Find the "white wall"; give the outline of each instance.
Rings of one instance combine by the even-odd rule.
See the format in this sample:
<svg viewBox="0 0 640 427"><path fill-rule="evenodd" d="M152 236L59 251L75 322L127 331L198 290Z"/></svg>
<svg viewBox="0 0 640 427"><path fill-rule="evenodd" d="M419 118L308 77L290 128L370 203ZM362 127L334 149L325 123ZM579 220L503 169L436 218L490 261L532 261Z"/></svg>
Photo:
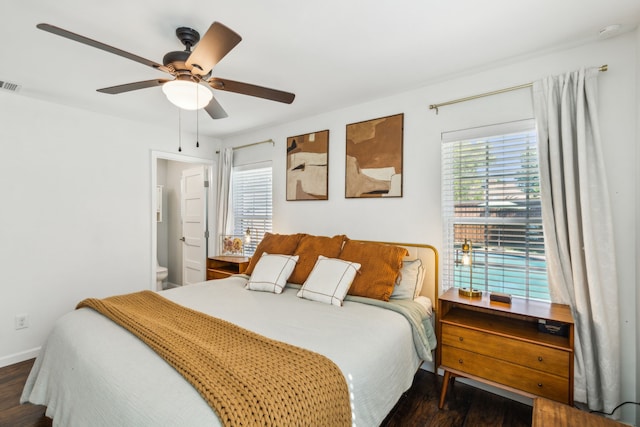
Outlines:
<svg viewBox="0 0 640 427"><path fill-rule="evenodd" d="M640 302L640 262L636 262L636 328L636 398L636 402L640 397L640 356L640 326ZM637 145L640 145L640 28L636 32L636 98L637 102L636 107L636 135L635 154L636 164L640 166L640 150ZM640 174L636 171L635 177L636 189L636 207L635 211L636 219L636 254L640 254ZM636 408L636 420L640 420L640 406Z"/></svg>
<svg viewBox="0 0 640 427"><path fill-rule="evenodd" d="M328 235L344 233L353 238L390 241L430 243L442 247L440 204L440 132L518 119L533 117L530 90L519 91L442 108L438 115L428 109L428 105L534 81L547 75L558 74L585 66L609 65L609 71L599 76L601 133L603 140L613 214L619 277L621 341L622 349L621 367L623 373L622 400L637 400L637 346L636 249L636 188L635 167L638 158L635 154L638 100L635 90L638 73L635 58L640 43L634 31L615 38L520 59L493 69L470 73L426 86L417 90L296 121L285 125L255 131L225 139L224 146L234 146L270 138L277 142L274 148L263 151L263 156L272 159L274 170L274 230L281 233L302 232ZM404 142L404 197L392 199L344 199L345 143L345 125L351 123L397 113L405 113ZM285 195L286 161L286 137L325 129L330 129L329 156L329 200L287 202ZM622 418L629 421L635 420L635 409L628 406L623 409Z"/></svg>
<svg viewBox="0 0 640 427"><path fill-rule="evenodd" d="M18 94L0 94L2 121L0 128L0 181L2 185L0 204L0 260L2 279L0 283L0 367L34 356L42 344L56 319L73 309L81 299L131 292L151 288L152 203L151 150L158 150L175 153L177 149L175 128L166 129L27 98ZM200 138L201 148L183 146L183 154L210 160L219 144L217 140ZM23 313L30 314L30 328L14 330L14 315Z"/></svg>

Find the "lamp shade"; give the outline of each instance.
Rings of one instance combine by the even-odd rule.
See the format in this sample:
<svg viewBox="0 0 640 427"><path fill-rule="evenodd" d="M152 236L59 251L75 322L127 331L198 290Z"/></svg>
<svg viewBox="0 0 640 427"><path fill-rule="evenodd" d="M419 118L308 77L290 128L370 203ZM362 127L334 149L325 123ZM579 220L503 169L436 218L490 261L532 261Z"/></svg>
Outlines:
<svg viewBox="0 0 640 427"><path fill-rule="evenodd" d="M191 81L181 80L174 80L166 83L162 86L162 90L170 102L180 108L188 110L195 110L203 108L210 102L213 96L210 90L199 84Z"/></svg>

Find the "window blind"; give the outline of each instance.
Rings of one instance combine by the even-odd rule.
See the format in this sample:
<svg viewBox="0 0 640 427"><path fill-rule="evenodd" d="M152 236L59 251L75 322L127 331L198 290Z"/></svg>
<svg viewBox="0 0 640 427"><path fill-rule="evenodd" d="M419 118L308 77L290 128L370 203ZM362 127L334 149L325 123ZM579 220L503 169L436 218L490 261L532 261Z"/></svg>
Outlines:
<svg viewBox="0 0 640 427"><path fill-rule="evenodd" d="M246 256L250 256L254 253L258 243L266 232L271 232L272 228L272 168L270 164L267 166L263 164L234 167L232 175L232 206L234 230L233 235L244 236L248 228L251 238L249 242L245 242L244 250Z"/></svg>
<svg viewBox="0 0 640 427"><path fill-rule="evenodd" d="M472 279L474 289L503 292L532 299L549 300L541 211L536 129L533 120L521 121L443 134L442 165L442 200L445 236L443 271L444 286L469 287ZM466 239L472 240L472 266L461 264L461 244Z"/></svg>

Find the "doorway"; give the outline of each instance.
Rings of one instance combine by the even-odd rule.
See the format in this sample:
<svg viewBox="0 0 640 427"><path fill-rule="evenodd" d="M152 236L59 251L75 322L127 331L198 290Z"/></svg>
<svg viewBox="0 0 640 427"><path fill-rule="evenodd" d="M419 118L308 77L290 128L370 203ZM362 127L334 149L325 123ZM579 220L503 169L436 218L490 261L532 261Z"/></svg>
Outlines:
<svg viewBox="0 0 640 427"><path fill-rule="evenodd" d="M180 239L183 237L181 203L181 181L183 171L199 166L204 166L207 171L207 177L210 183L214 164L213 160L192 157L162 152L152 152L152 172L151 187L152 211L151 274L151 290L158 290L156 279L157 265L168 268L168 275L164 282L164 288L180 286L184 283L183 272L183 243ZM210 225L213 208L208 205L206 210ZM214 200L211 193L212 185L207 188L209 201Z"/></svg>

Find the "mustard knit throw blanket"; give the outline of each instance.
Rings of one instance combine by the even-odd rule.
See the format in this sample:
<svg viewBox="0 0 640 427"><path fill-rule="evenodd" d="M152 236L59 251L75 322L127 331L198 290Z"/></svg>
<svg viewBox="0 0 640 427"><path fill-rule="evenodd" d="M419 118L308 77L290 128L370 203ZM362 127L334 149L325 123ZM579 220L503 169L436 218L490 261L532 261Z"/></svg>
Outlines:
<svg viewBox="0 0 640 427"><path fill-rule="evenodd" d="M342 426L351 425L351 414L348 388L343 374L331 360L319 354L281 342L269 339L225 321L176 304L151 291L141 292L102 299L87 299L79 303L77 308L90 307L130 331L154 350L190 382L214 410L224 426Z"/></svg>

